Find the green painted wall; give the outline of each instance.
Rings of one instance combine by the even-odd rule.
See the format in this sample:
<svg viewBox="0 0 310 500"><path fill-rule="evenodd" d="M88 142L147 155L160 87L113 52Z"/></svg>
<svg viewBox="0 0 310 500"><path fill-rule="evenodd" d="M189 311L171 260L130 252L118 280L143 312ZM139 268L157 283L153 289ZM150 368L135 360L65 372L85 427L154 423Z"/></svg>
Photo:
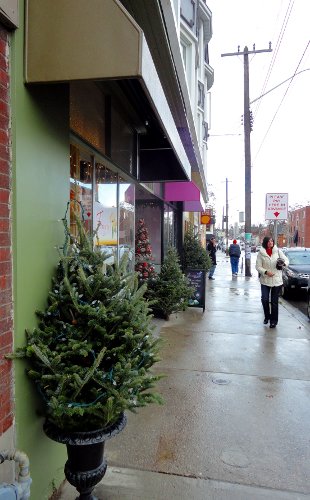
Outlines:
<svg viewBox="0 0 310 500"><path fill-rule="evenodd" d="M24 33L23 28L23 1L20 1L20 27L13 36L12 51L12 116L13 162L13 215L14 291L14 317L15 347L23 345L25 341L25 328L31 328L36 325L35 309L44 308L51 281L51 276L58 259L56 245L61 245L63 241L63 226L59 221L64 215L69 197L69 107L68 88L64 85L33 86L28 88L24 85L23 76ZM50 497L53 482L57 486L64 477L63 470L66 453L64 445L54 443L44 435L42 430L43 418L38 415L39 404L33 386L25 375L25 362L15 361L15 378L17 448L26 452L30 459L30 470L33 481L31 489L31 500L43 500Z"/></svg>

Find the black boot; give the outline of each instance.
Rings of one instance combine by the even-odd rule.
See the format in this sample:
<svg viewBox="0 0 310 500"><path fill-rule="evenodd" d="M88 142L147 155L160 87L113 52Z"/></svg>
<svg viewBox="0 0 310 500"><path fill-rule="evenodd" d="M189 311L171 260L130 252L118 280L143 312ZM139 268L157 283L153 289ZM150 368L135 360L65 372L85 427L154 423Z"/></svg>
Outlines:
<svg viewBox="0 0 310 500"><path fill-rule="evenodd" d="M262 303L264 312L265 319L264 320L264 324L266 324L268 323L270 318L270 314L269 301L263 301L262 299Z"/></svg>

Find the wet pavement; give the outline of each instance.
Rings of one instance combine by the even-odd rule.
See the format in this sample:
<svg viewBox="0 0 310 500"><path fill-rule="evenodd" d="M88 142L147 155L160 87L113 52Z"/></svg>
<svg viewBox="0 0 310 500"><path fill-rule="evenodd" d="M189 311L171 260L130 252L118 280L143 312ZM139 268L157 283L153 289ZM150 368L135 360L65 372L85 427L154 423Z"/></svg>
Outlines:
<svg viewBox="0 0 310 500"><path fill-rule="evenodd" d="M107 473L94 492L99 500L125 499L138 500L204 500L252 500L271 499L292 500L310 498L310 324L306 316L280 298L279 323L275 330L263 325L263 315L260 299L260 286L254 266L256 256L252 256L253 276L246 279L243 274L232 278L228 257L218 251L218 264L213 281L207 279L206 310L192 308L171 317L169 321L156 320L156 333L163 338L162 360L156 367L156 371L167 374L157 387L166 401L163 406L151 406L139 409L137 415L128 414L128 423L123 432L106 443L105 455L108 462ZM67 484L60 499L73 500L76 496L76 490Z"/></svg>

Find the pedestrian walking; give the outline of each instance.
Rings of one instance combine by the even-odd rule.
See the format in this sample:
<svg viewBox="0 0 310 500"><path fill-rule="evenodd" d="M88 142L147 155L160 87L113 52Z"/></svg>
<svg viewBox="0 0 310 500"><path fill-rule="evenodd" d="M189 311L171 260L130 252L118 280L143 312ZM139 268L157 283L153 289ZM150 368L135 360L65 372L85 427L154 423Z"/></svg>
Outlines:
<svg viewBox="0 0 310 500"><path fill-rule="evenodd" d="M207 249L209 253L212 263L211 267L209 271L209 278L210 280L214 280L215 279L213 276L214 273L216 268L217 263L216 260L216 243L215 238L216 237L212 236L207 246Z"/></svg>
<svg viewBox="0 0 310 500"><path fill-rule="evenodd" d="M241 254L241 250L239 244L237 244L237 240L235 238L229 248L229 252L231 267L233 277L238 275L239 262L239 259Z"/></svg>
<svg viewBox="0 0 310 500"><path fill-rule="evenodd" d="M267 324L270 320L270 328L274 328L278 322L278 300L283 282L282 277L282 268L288 264L288 259L276 245L271 237L265 237L262 243L262 247L258 253L256 263L256 270L258 271L261 285L261 298L264 314L264 324Z"/></svg>

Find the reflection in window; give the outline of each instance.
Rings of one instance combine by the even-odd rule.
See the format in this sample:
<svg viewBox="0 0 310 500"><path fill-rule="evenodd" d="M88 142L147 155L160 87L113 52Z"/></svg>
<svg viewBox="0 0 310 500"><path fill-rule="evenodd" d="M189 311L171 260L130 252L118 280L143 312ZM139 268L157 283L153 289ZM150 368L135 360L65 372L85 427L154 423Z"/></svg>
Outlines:
<svg viewBox="0 0 310 500"><path fill-rule="evenodd" d="M74 211L85 220L85 226L87 231L91 231L92 211L92 183L93 169L91 156L87 153L71 144L70 149L70 229L70 233L75 236L77 235L77 230L74 215Z"/></svg>
<svg viewBox="0 0 310 500"><path fill-rule="evenodd" d="M94 214L94 227L97 231L97 243L103 250L112 256L105 262L112 265L117 255L118 230L117 232L118 223L117 202L117 174L109 169L104 165L100 163L96 163L95 172L95 191Z"/></svg>
<svg viewBox="0 0 310 500"><path fill-rule="evenodd" d="M164 256L166 256L168 247L171 246L175 246L175 242L174 221L174 213L170 206L169 205L165 205L164 210Z"/></svg>
<svg viewBox="0 0 310 500"><path fill-rule="evenodd" d="M121 178L119 178L120 183L119 184L119 259L126 253L128 254L128 269L133 270L134 268L135 246L135 236L134 232L135 222L135 185L128 183Z"/></svg>

